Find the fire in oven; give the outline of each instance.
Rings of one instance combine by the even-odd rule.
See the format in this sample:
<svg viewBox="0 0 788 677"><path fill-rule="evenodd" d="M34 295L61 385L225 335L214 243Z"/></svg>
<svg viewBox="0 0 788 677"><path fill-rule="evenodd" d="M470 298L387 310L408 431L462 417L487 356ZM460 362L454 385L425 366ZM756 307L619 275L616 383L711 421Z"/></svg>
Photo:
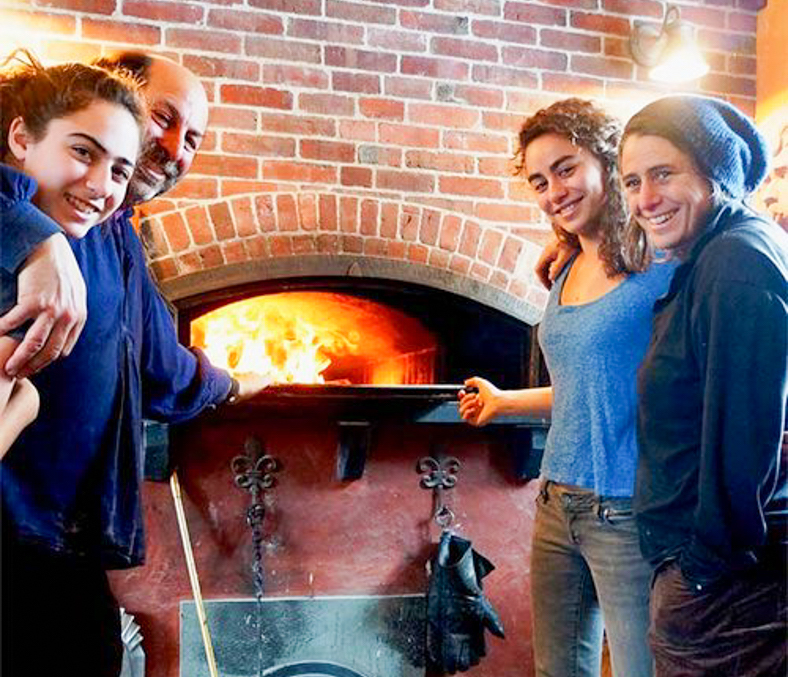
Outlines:
<svg viewBox="0 0 788 677"><path fill-rule="evenodd" d="M191 323L191 344L204 350L212 363L234 373L252 372L263 375L273 384L386 385L435 383L439 348L437 336L416 319L399 310L370 299L326 291L272 293L241 300L204 314Z"/></svg>
<svg viewBox="0 0 788 677"><path fill-rule="evenodd" d="M247 372L263 375L272 384L256 399L256 403L285 403L295 398L307 401L398 401L453 402L464 378L480 374L507 388L539 383L544 378L533 328L505 314L456 295L413 285L374 283L354 286L333 282L306 288L286 284L239 298L224 299L225 304L192 302L180 316L182 337L191 345L202 349L213 363L236 375Z"/></svg>

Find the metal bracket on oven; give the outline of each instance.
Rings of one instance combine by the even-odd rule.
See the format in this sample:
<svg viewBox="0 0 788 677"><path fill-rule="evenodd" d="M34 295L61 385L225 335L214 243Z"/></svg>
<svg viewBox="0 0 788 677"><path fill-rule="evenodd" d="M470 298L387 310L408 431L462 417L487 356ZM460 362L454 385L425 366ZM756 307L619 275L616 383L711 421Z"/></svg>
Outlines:
<svg viewBox="0 0 788 677"><path fill-rule="evenodd" d="M541 462L545 446L547 433L547 429L527 426L514 425L504 428L501 432L512 462L512 470L517 480L527 480L537 478L540 473Z"/></svg>
<svg viewBox="0 0 788 677"><path fill-rule="evenodd" d="M263 502L263 496L265 491L276 485L274 474L280 470L280 465L277 459L265 453L262 444L257 438L251 436L244 442L244 454L232 458L231 465L235 483L239 488L247 490L251 494L252 503L247 512L247 521L252 530L261 525L265 514L265 508Z"/></svg>
<svg viewBox="0 0 788 677"><path fill-rule="evenodd" d="M338 421L337 472L337 478L341 481L348 481L360 479L364 472L367 454L370 445L372 425L370 421Z"/></svg>
<svg viewBox="0 0 788 677"><path fill-rule="evenodd" d="M460 461L452 456L446 456L440 448L430 456L422 457L417 463L417 472L422 475L420 483L421 488L433 490L433 520L444 530L449 529L453 523L455 515L445 502L444 491L454 488L457 482L457 474L461 466Z"/></svg>

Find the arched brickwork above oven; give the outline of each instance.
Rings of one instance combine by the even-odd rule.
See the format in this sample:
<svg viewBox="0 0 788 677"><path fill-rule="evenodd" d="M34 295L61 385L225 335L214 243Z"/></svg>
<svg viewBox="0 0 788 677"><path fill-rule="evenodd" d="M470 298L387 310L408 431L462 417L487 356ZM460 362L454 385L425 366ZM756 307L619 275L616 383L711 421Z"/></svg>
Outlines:
<svg viewBox="0 0 788 677"><path fill-rule="evenodd" d="M538 322L547 294L531 273L541 247L499 225L438 208L371 196L313 192L287 192L237 196L163 211L141 218L141 232L156 276L165 295L175 301L219 289L271 279L352 276L404 281L452 292L498 309L531 324Z"/></svg>

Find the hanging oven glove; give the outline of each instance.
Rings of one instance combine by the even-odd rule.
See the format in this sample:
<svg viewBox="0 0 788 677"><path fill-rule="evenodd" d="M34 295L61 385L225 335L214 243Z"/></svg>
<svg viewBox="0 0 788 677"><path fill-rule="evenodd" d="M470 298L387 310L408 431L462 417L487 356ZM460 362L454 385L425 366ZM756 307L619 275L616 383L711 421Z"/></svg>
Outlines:
<svg viewBox="0 0 788 677"><path fill-rule="evenodd" d="M494 564L472 549L470 541L444 531L441 537L437 555L433 560L427 598L427 649L429 659L435 667L450 674L459 671L463 672L477 664L486 653L484 632L485 628L498 637L504 638L503 626L497 614L482 592L482 578L494 570Z"/></svg>

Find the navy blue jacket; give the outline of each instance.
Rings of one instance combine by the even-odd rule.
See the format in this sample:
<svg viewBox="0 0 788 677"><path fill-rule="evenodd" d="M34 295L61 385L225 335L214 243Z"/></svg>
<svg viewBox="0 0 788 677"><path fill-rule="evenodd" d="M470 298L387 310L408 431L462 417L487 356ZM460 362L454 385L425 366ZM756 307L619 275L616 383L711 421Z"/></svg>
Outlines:
<svg viewBox="0 0 788 677"><path fill-rule="evenodd" d="M676 557L687 580L701 586L760 564L781 567L785 562L788 486L788 460L781 458L781 439L785 428L788 399L788 234L740 203L722 205L712 216L708 229L676 272L667 296L657 302L651 343L638 374L638 404L639 460L634 504L644 555L655 564Z"/></svg>
<svg viewBox="0 0 788 677"><path fill-rule="evenodd" d="M61 552L99 559L107 569L139 565L145 557L141 489L143 467L142 442L142 418L176 422L194 417L209 406L224 401L232 383L229 374L211 366L200 352L191 352L178 343L174 323L147 270L142 247L126 213L114 217L71 244L87 285L89 319L71 355L50 365L33 379L42 397L39 418L21 435L0 465L3 526L19 538Z"/></svg>
<svg viewBox="0 0 788 677"><path fill-rule="evenodd" d="M59 226L30 202L36 190L36 184L33 179L0 162L0 315L5 315L17 302L17 292L16 278L20 267L35 246L52 235L61 232ZM13 337L21 339L28 324L10 333Z"/></svg>

